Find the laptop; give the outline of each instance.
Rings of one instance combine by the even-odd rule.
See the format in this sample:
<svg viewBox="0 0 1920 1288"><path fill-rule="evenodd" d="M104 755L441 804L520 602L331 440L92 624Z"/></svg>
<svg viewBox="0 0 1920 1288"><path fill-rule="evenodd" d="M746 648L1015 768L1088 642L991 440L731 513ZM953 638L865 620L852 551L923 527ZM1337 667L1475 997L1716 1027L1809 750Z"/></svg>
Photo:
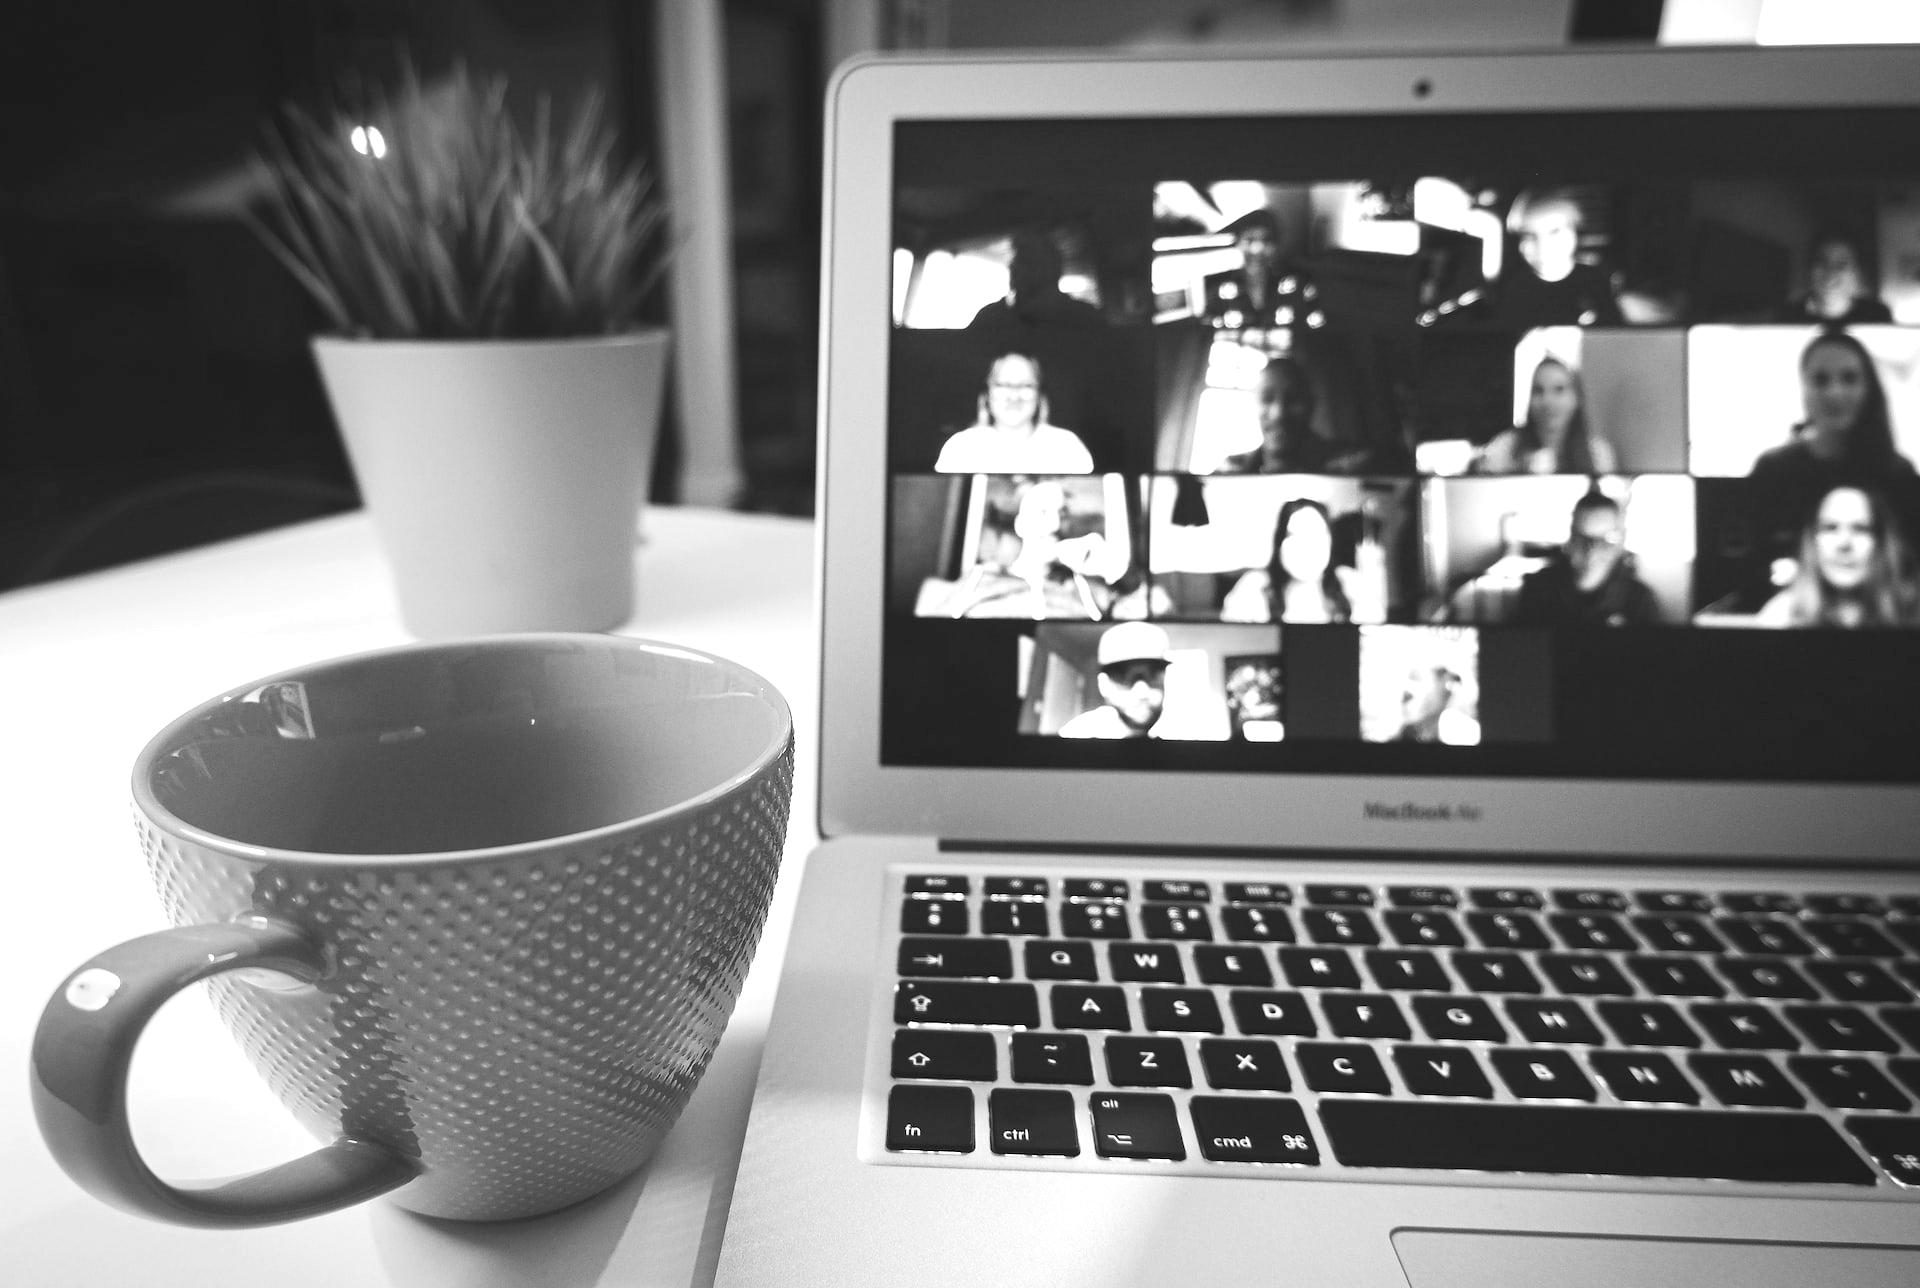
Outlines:
<svg viewBox="0 0 1920 1288"><path fill-rule="evenodd" d="M1134 56L906 57L851 65L828 94L823 374L821 844L807 862L717 1269L720 1284L1374 1285L1920 1283L1920 633L1913 553L1920 531L1920 50L1878 47L1164 59Z"/></svg>

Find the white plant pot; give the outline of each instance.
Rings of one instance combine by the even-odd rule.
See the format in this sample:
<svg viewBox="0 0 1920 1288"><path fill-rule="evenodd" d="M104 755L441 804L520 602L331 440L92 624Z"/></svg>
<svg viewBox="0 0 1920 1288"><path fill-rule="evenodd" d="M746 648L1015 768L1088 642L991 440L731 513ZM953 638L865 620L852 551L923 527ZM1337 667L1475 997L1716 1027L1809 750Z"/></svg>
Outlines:
<svg viewBox="0 0 1920 1288"><path fill-rule="evenodd" d="M353 469L391 566L405 625L422 638L521 631L614 629L634 613L634 551L640 506L647 493L670 342L663 328L610 337L517 341L467 340L427 341L315 339L313 348Z"/></svg>

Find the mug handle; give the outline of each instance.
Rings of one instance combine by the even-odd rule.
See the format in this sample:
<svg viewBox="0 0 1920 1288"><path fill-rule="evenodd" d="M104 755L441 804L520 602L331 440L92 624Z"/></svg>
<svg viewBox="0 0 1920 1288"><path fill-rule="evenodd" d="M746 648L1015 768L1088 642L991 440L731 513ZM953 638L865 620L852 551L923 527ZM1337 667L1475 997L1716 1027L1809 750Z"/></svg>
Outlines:
<svg viewBox="0 0 1920 1288"><path fill-rule="evenodd" d="M273 970L310 984L325 971L321 953L295 926L254 916L228 923L177 927L136 938L96 956L65 979L42 1013L32 1048L32 1096L39 1127L57 1162L85 1191L121 1210L171 1223L208 1228L236 1228L291 1221L348 1207L404 1184L419 1175L419 1163L379 1144L344 1137L306 1156L254 1173L217 1181L168 1183L147 1168L132 1139L127 1112L127 1077L137 1041L159 1006L189 985L218 973L249 968Z"/></svg>

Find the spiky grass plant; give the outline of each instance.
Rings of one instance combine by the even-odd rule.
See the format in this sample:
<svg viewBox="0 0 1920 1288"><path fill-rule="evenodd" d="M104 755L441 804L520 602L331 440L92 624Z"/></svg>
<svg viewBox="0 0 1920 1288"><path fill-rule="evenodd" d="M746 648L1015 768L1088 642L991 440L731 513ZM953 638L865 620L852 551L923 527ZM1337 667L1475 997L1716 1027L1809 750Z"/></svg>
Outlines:
<svg viewBox="0 0 1920 1288"><path fill-rule="evenodd" d="M413 71L363 113L333 112L322 118L291 109L261 148L271 192L264 210L249 216L256 231L343 336L374 338L542 338L618 333L638 326L641 305L667 266L666 211L643 164L621 158L598 99L589 99L558 129L549 100L539 100L530 130L518 128L507 107L507 83L456 69L445 82L429 86Z"/></svg>

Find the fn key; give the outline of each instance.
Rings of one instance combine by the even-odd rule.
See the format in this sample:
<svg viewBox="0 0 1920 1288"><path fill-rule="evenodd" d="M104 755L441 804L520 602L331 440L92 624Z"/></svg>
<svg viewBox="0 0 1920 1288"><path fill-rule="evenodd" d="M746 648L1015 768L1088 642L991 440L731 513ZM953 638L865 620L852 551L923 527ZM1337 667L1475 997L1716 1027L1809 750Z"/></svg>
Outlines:
<svg viewBox="0 0 1920 1288"><path fill-rule="evenodd" d="M975 1148L973 1094L970 1088L941 1086L895 1086L889 1094L886 1146L890 1151L969 1153Z"/></svg>

